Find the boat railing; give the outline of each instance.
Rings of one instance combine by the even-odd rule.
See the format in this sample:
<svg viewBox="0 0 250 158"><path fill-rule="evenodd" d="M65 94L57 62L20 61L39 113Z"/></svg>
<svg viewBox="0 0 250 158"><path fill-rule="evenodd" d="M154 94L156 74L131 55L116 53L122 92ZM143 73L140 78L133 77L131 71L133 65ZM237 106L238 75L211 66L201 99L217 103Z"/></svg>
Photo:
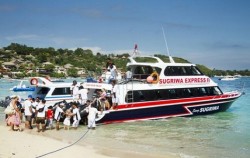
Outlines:
<svg viewBox="0 0 250 158"><path fill-rule="evenodd" d="M131 78L133 79L128 79L122 80L118 83L121 84L126 84L130 82L135 82L146 83L146 79L137 79Z"/></svg>
<svg viewBox="0 0 250 158"><path fill-rule="evenodd" d="M212 98L215 99L228 98L233 98L234 97L242 94L242 92L237 91L239 90L233 90L235 91L226 92L220 95L220 97L216 97L219 95L216 95Z"/></svg>

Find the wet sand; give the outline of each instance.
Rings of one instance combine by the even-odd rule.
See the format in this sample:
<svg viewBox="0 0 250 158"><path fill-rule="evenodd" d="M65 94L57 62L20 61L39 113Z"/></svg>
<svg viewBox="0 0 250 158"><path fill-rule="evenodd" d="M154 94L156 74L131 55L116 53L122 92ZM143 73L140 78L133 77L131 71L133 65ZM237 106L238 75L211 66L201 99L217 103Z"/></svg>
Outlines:
<svg viewBox="0 0 250 158"><path fill-rule="evenodd" d="M116 148L104 147L96 146L89 141L84 142L86 138L81 139L79 142L72 146L66 148L62 150L55 152L53 152L57 150L68 146L73 143L80 138L79 133L82 135L86 132L86 136L94 130L87 131L87 129L69 130L60 129L60 131L52 130L47 130L44 132L37 132L35 128L33 130L25 129L21 132L17 131L10 131L8 127L2 123L0 125L1 136L0 137L0 157L3 158L32 158L41 156L48 158L60 157L65 158L69 157L80 158L84 157L99 158L111 158L115 157L120 158L125 158L129 157L138 158L172 158L181 157L177 154L161 155L152 155L138 152L123 150L117 150ZM78 135L74 137L75 134L79 134ZM24 127L23 123L21 127ZM93 132L98 132L97 130Z"/></svg>

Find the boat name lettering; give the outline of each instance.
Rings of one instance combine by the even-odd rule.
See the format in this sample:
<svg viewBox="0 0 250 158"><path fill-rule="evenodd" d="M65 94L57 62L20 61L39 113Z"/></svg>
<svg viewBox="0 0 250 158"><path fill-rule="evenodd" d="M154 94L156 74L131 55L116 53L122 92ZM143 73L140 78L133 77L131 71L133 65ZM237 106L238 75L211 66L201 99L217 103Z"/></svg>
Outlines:
<svg viewBox="0 0 250 158"><path fill-rule="evenodd" d="M219 109L219 106L214 106L210 107L200 108L200 112L205 112L214 111Z"/></svg>
<svg viewBox="0 0 250 158"><path fill-rule="evenodd" d="M86 86L97 87L102 87L102 85L94 84L86 84Z"/></svg>
<svg viewBox="0 0 250 158"><path fill-rule="evenodd" d="M203 83L210 82L210 79L208 78L173 78L171 79L160 79L159 84L170 84L185 83Z"/></svg>
<svg viewBox="0 0 250 158"><path fill-rule="evenodd" d="M206 107L198 109L193 109L192 112L195 113L202 113L206 112L215 111L219 109L219 106L213 106L211 107Z"/></svg>

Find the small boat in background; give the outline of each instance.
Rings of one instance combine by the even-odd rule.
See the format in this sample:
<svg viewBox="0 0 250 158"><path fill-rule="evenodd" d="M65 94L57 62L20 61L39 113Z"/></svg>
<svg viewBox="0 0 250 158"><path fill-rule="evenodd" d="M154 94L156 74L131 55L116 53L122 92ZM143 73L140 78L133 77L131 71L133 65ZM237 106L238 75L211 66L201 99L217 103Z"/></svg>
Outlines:
<svg viewBox="0 0 250 158"><path fill-rule="evenodd" d="M15 86L9 90L16 92L30 91L34 91L35 89L35 87L28 87L24 84L22 83L27 80L21 80L19 84L16 86Z"/></svg>
<svg viewBox="0 0 250 158"><path fill-rule="evenodd" d="M221 78L218 79L221 80L226 81L230 81L234 80L239 79L238 77L234 76L226 75L228 76L225 76Z"/></svg>

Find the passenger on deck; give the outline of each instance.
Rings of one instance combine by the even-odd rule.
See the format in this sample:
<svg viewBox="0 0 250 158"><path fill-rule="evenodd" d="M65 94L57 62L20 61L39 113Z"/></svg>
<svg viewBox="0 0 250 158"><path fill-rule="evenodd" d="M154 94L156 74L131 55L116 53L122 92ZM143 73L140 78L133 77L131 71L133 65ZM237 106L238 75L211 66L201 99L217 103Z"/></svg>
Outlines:
<svg viewBox="0 0 250 158"><path fill-rule="evenodd" d="M75 80L74 79L72 86L70 87L71 93L71 94L73 97L73 101L78 101L79 97L78 89L79 91L79 89L77 85L77 81Z"/></svg>
<svg viewBox="0 0 250 158"><path fill-rule="evenodd" d="M117 81L115 80L113 80L111 84L112 84L112 88L111 92L112 98L112 105L111 109L116 109L119 101L119 92L117 84L116 85Z"/></svg>
<svg viewBox="0 0 250 158"><path fill-rule="evenodd" d="M111 74L109 78L109 82L107 83L111 83L113 81L111 80L116 80L117 78L117 73L118 75L117 70L117 69L115 65L111 60L108 68L110 70Z"/></svg>
<svg viewBox="0 0 250 158"><path fill-rule="evenodd" d="M128 81L132 79L132 73L130 68L127 68L127 72L125 74L125 80Z"/></svg>
<svg viewBox="0 0 250 158"><path fill-rule="evenodd" d="M80 100L80 104L84 105L86 102L88 98L88 89L86 89L82 86L80 86L79 89L78 93L79 95Z"/></svg>
<svg viewBox="0 0 250 158"><path fill-rule="evenodd" d="M101 108L100 106L100 111L103 112L103 110L107 110L105 108L106 98L106 94L107 96L105 89L104 88L100 90L99 93L99 98L98 98L100 102Z"/></svg>
<svg viewBox="0 0 250 158"><path fill-rule="evenodd" d="M110 64L111 60L110 58L107 58L106 66L106 70L108 70L109 72L108 68Z"/></svg>

